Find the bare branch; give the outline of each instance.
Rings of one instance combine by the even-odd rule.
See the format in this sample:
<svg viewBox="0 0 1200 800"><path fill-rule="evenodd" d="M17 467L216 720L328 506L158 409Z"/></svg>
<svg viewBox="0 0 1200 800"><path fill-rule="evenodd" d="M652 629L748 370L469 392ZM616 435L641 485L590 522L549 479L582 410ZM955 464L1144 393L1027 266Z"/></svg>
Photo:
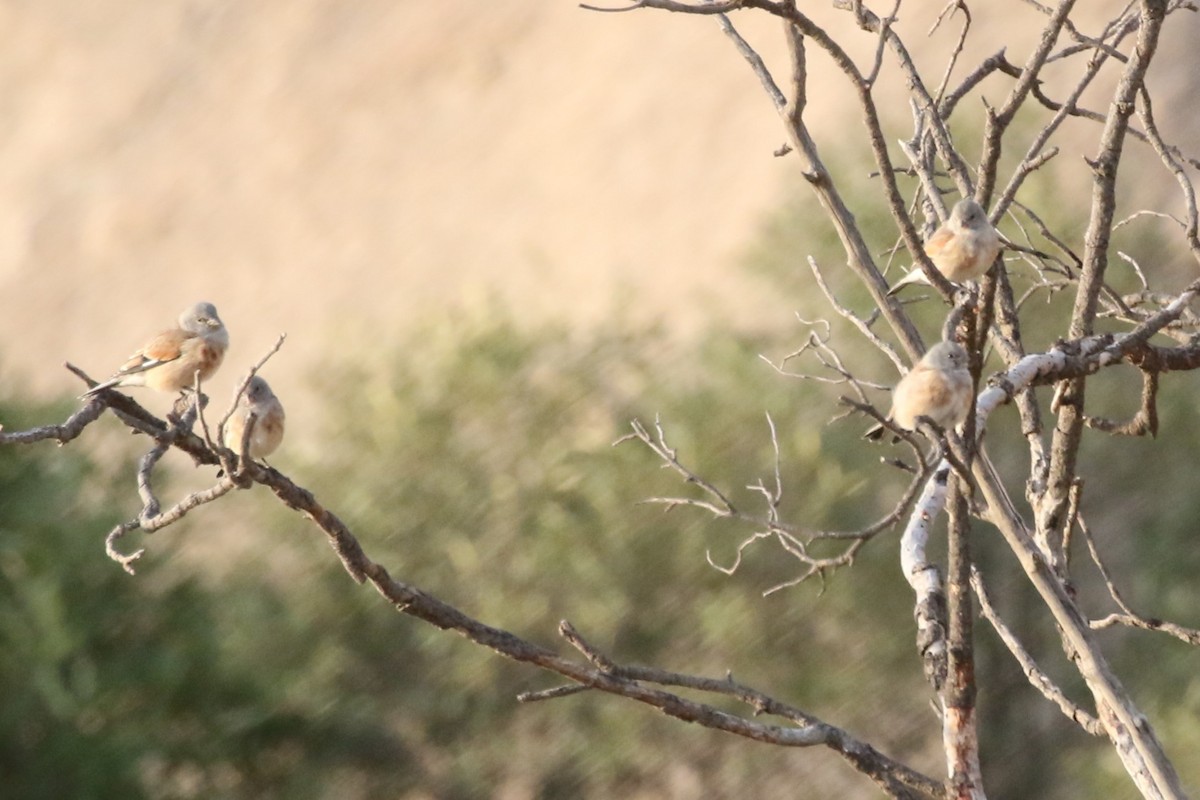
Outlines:
<svg viewBox="0 0 1200 800"><path fill-rule="evenodd" d="M1143 436L1148 433L1156 437L1158 429L1157 402L1158 386L1158 372L1142 371L1143 385L1140 408L1133 418L1124 423L1109 419L1085 415L1084 422L1088 427L1121 436Z"/></svg>
<svg viewBox="0 0 1200 800"><path fill-rule="evenodd" d="M1122 612L1110 614L1102 619L1090 621L1091 628L1097 630L1119 625L1154 631L1160 631L1193 645L1200 645L1200 630L1192 629L1159 619L1148 618L1136 613L1125 601L1117 588L1113 577L1100 555L1090 528L1081 517L1079 521L1079 527L1082 533L1092 560L1105 583L1111 597Z"/></svg>
<svg viewBox="0 0 1200 800"><path fill-rule="evenodd" d="M783 489L778 440L773 420L767 415L775 457L774 488L768 489L761 481L748 487L763 496L767 505L767 515L761 516L746 513L733 506L727 495L683 464L667 441L661 422L656 419L654 437L638 419L631 422L633 432L614 442L614 446L630 440L640 441L659 457L664 466L681 475L687 483L699 486L709 499L655 496L641 502L665 505L668 510L681 506L697 508L719 518L730 519L753 526L756 530L740 542L736 549L732 564L720 565L707 550L706 559L710 566L728 575L735 574L740 567L746 550L760 541L772 539L784 550L806 567L799 576L766 589L764 596L802 583L813 577L823 578L828 572L851 564L859 550L865 543L900 520L920 489L930 467L921 460L922 469L890 512L866 527L855 531L805 531L780 519L778 509L782 501ZM848 542L841 551L829 556L816 555L810 551L814 543L821 541L843 541Z"/></svg>
<svg viewBox="0 0 1200 800"><path fill-rule="evenodd" d="M971 585L979 601L981 614L992 626L1002 641L1020 665L1030 684L1049 700L1060 708L1064 715L1092 735L1101 736L1105 733L1098 719L1068 699L1064 693L1037 664L998 613L977 569L971 568Z"/></svg>
<svg viewBox="0 0 1200 800"><path fill-rule="evenodd" d="M903 360L893 347L876 334L872 329L872 324L878 317L878 311L874 312L869 319L864 319L853 312L839 302L828 285L820 268L813 257L809 256L807 260L818 286L830 304L840 316L852 323L872 344L889 358L899 371L903 371L906 367Z"/></svg>
<svg viewBox="0 0 1200 800"><path fill-rule="evenodd" d="M77 438L86 427L102 415L107 406L98 396L94 396L77 411L61 424L39 426L28 430L5 433L0 425L0 444L25 444L49 439L53 439L61 446Z"/></svg>

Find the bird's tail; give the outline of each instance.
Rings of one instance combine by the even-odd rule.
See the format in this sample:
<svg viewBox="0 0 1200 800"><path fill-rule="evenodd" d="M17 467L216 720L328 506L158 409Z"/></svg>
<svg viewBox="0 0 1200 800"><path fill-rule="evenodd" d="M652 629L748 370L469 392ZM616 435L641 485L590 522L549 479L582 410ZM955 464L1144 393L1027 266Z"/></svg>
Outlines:
<svg viewBox="0 0 1200 800"><path fill-rule="evenodd" d="M103 390L111 388L115 386L120 382L120 377L107 380L92 387L78 397L81 399L87 399L93 396Z"/></svg>
<svg viewBox="0 0 1200 800"><path fill-rule="evenodd" d="M924 273L919 266L914 265L912 269L904 276L887 292L887 296L891 297L898 293L905 286L915 283L928 283Z"/></svg>

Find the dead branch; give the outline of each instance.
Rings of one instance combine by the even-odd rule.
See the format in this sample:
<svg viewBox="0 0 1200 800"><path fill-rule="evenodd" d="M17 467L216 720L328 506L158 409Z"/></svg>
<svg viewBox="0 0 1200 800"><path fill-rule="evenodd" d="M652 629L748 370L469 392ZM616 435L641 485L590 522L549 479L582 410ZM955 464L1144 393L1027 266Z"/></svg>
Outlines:
<svg viewBox="0 0 1200 800"><path fill-rule="evenodd" d="M1098 719L1067 698L1065 694L1038 665L1016 636L999 615L978 571L974 567L971 571L971 585L979 601L981 614L992 626L1001 640L1020 665L1030 684L1061 710L1064 715L1092 735L1101 736L1105 733Z"/></svg>
<svg viewBox="0 0 1200 800"><path fill-rule="evenodd" d="M763 592L764 596L802 583L814 577L823 579L829 572L852 564L858 552L866 543L903 518L929 473L930 465L920 452L911 432L901 431L914 445L921 469L889 512L862 529L850 531L807 530L781 520L778 511L783 495L779 448L774 421L767 415L774 455L774 487L769 489L761 480L747 487L764 497L767 509L765 516L746 513L735 507L726 494L681 462L675 449L668 443L661 421L656 418L653 436L638 419L631 421L632 432L614 442L614 446L630 441L638 441L650 449L662 462L662 466L676 472L689 484L698 486L709 499L675 496L655 496L647 498L642 502L664 505L669 510L679 507L693 507L707 512L718 518L734 520L751 526L754 530L737 545L733 561L725 565L719 564L708 550L704 555L710 566L728 575L736 574L741 565L746 551L758 542L770 539L804 566L804 571L794 578L771 587ZM827 557L812 553L813 544L821 541L843 541L847 543L840 551ZM842 398L847 405L858 406L852 400Z"/></svg>

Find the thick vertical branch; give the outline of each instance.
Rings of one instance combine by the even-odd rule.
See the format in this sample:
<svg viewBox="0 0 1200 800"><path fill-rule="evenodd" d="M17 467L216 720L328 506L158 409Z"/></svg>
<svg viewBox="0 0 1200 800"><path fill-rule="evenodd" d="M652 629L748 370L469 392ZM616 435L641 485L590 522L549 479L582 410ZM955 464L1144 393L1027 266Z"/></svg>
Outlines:
<svg viewBox="0 0 1200 800"><path fill-rule="evenodd" d="M976 689L973 644L972 605L970 589L969 512L968 506L969 478L955 473L952 480L948 527L948 667L943 699L943 740L948 766L948 798L955 800L981 800L985 797L980 766L976 711Z"/></svg>
<svg viewBox="0 0 1200 800"><path fill-rule="evenodd" d="M1085 238L1084 260L1068 333L1071 339L1091 335L1108 261L1108 250L1115 208L1118 169L1131 117L1148 68L1155 51L1166 11L1166 0L1141 0L1137 43L1126 65L1112 102L1101 137L1099 156L1091 164L1094 176L1091 216ZM1061 539L1070 489L1076 477L1076 460L1084 422L1085 380L1079 377L1067 382L1060 394L1061 401L1050 449L1050 466L1046 491L1036 506L1039 538L1053 544Z"/></svg>
<svg viewBox="0 0 1200 800"><path fill-rule="evenodd" d="M1112 102L1101 137L1099 156L1090 164L1094 173L1093 196L1089 224L1085 236L1084 263L1068 334L1072 339L1092 334L1098 300L1108 263L1108 249L1116 203L1117 176L1131 117L1135 111L1137 94L1141 91L1146 72L1156 49L1166 10L1166 0L1142 0L1137 41L1133 53L1126 66Z"/></svg>
<svg viewBox="0 0 1200 800"><path fill-rule="evenodd" d="M974 399L963 426L961 458L964 472L952 471L947 532L948 539L947 552L947 677L942 695L943 713L943 743L948 765L948 798L955 800L985 800L980 762L976 710L976 688L970 578L971 567L969 539L971 529L968 499L972 492L969 470L977 454L976 412ZM986 323L978 318L979 301L967 301L958 330L970 349L970 368L972 379L972 398L976 398L981 367L981 339L986 336ZM994 281L988 284L994 291Z"/></svg>

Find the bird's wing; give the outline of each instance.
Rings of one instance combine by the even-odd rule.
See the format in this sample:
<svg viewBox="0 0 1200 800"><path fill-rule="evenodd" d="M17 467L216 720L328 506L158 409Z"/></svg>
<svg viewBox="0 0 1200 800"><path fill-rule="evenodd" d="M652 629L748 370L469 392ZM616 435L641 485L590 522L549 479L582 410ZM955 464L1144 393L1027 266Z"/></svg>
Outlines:
<svg viewBox="0 0 1200 800"><path fill-rule="evenodd" d="M941 227L924 243L924 252L933 259L941 255L954 240L954 233L948 227Z"/></svg>
<svg viewBox="0 0 1200 800"><path fill-rule="evenodd" d="M148 370L165 363L178 359L181 355L186 341L196 337L190 333L181 329L171 329L158 334L139 350L132 355L116 372L116 376L124 376Z"/></svg>

